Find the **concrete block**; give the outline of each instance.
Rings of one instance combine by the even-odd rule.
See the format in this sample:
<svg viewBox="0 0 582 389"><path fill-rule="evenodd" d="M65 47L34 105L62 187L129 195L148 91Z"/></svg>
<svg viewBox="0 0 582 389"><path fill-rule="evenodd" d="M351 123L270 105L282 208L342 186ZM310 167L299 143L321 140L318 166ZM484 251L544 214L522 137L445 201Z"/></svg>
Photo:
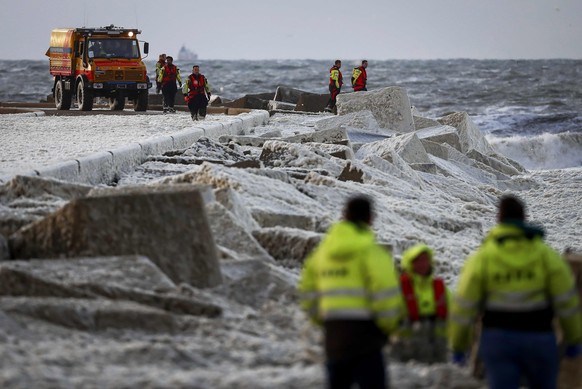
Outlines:
<svg viewBox="0 0 582 389"><path fill-rule="evenodd" d="M117 195L104 191L102 196L90 197L73 200L54 213L39 221L19 230L8 238L14 259L38 258L63 258L94 256L145 255L153 262L175 283L186 282L198 287L210 287L220 284L221 278L214 241L207 218L205 206L200 191L190 185L174 185L169 186L122 188Z"/></svg>
<svg viewBox="0 0 582 389"><path fill-rule="evenodd" d="M47 259L20 261L0 262L0 296L94 298L98 296L115 300L129 300L169 311L173 313L194 315L203 314L215 317L221 310L209 303L186 297L176 293L176 285L156 266L148 258L141 256L121 256L117 257L104 257L61 259Z"/></svg>
<svg viewBox="0 0 582 389"><path fill-rule="evenodd" d="M47 167L43 167L36 170L40 177L48 177L70 182L76 182L80 181L80 166L78 160L70 160L62 162Z"/></svg>
<svg viewBox="0 0 582 389"><path fill-rule="evenodd" d="M361 147L356 154L357 159L363 159L370 154L377 155L393 163L392 156L393 152L400 156L403 160L409 164L430 164L431 162L426 151L415 133L410 133L376 142L365 144Z"/></svg>
<svg viewBox="0 0 582 389"><path fill-rule="evenodd" d="M253 235L257 240L269 253L276 261L284 261L291 260L298 263L303 263L304 259L308 256L319 243L323 235L316 232L290 228L276 227L271 228L265 228L253 231Z"/></svg>
<svg viewBox="0 0 582 389"><path fill-rule="evenodd" d="M143 163L143 156L141 144L133 143L109 151L113 156L112 168L115 175L120 175L135 170L135 168Z"/></svg>
<svg viewBox="0 0 582 389"><path fill-rule="evenodd" d="M237 115L227 122L223 122L223 133L219 135L239 135L244 133L243 126L243 120ZM213 138L216 139L218 138Z"/></svg>
<svg viewBox="0 0 582 389"><path fill-rule="evenodd" d="M294 111L296 107L296 105L295 104L278 101L270 100L268 103L268 110L273 110Z"/></svg>
<svg viewBox="0 0 582 389"><path fill-rule="evenodd" d="M172 147L176 150L184 149L189 147L200 138L204 135L204 130L196 127L192 127L171 135L174 142Z"/></svg>
<svg viewBox="0 0 582 389"><path fill-rule="evenodd" d="M247 228L243 224L238 222L235 215L228 210L218 202L214 202L207 205L207 211L210 224L216 244L229 250L236 253L237 259L261 259L265 261L273 261L273 259L265 249L260 245Z"/></svg>
<svg viewBox="0 0 582 389"><path fill-rule="evenodd" d="M171 333L179 329L174 316L163 310L127 301L118 301L102 299L64 298L47 297L43 298L13 297L2 297L0 301L0 310L13 314L19 314L65 327L89 332L104 331L111 328L116 329L125 329Z"/></svg>
<svg viewBox="0 0 582 389"><path fill-rule="evenodd" d="M428 140L440 144L445 143L450 145L461 152L460 138L457 129L451 126L443 125L436 125L438 126L429 127L419 130L415 132L418 138L422 140Z"/></svg>
<svg viewBox="0 0 582 389"><path fill-rule="evenodd" d="M493 148L485 138L475 123L474 123L466 112L456 112L439 119L438 122L444 125L455 127L458 131L461 148L460 150L464 153L469 152L469 150L477 150L480 154L488 155L495 152Z"/></svg>
<svg viewBox="0 0 582 389"><path fill-rule="evenodd" d="M142 160L145 160L148 156L153 155L161 155L168 151L173 150L174 145L174 141L172 137L168 136L163 136L149 139L139 142L142 149Z"/></svg>
<svg viewBox="0 0 582 389"><path fill-rule="evenodd" d="M295 111L308 112L323 112L330 98L329 94L301 94L297 102L295 107Z"/></svg>
<svg viewBox="0 0 582 389"><path fill-rule="evenodd" d="M113 154L110 152L100 152L76 159L79 164L79 182L92 184L93 185L110 183L114 180L113 163Z"/></svg>
<svg viewBox="0 0 582 389"><path fill-rule="evenodd" d="M469 150L466 155L470 158L474 160L482 163L506 175L511 176L521 174L514 166L505 163L493 157L485 155L476 150Z"/></svg>
<svg viewBox="0 0 582 389"><path fill-rule="evenodd" d="M272 100L280 102L290 103L295 105L299 99L301 95L309 93L304 91L297 89L285 86L278 86L276 90L275 94Z"/></svg>
<svg viewBox="0 0 582 389"><path fill-rule="evenodd" d="M438 126L441 124L436 120L422 117L413 115L413 119L415 127L417 131L422 129L424 128Z"/></svg>
<svg viewBox="0 0 582 389"><path fill-rule="evenodd" d="M332 128L325 130L317 131L308 133L291 136L283 139L285 142L294 143L307 143L311 142L322 143L335 143L340 144L349 139L345 128Z"/></svg>
<svg viewBox="0 0 582 389"><path fill-rule="evenodd" d="M399 87L387 87L381 89L364 92L340 94L337 99L338 114L343 115L354 112L366 110L370 110L377 121L380 127L402 133L408 133L415 130L409 97L404 89Z"/></svg>
<svg viewBox="0 0 582 389"><path fill-rule="evenodd" d="M448 158L448 149L443 146L440 144L430 141L431 140L420 139L421 142L427 153L442 159L447 160Z"/></svg>

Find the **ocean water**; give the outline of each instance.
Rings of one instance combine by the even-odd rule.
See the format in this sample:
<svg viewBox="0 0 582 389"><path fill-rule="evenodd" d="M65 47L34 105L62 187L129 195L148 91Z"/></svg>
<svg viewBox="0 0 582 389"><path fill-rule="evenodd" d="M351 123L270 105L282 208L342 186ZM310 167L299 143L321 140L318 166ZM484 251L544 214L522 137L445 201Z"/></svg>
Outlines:
<svg viewBox="0 0 582 389"><path fill-rule="evenodd" d="M582 60L406 60L370 61L368 69L369 89L398 86L407 90L412 104L424 117L437 118L451 112L466 111L494 146L522 157L521 162L529 168L558 168L582 166ZM214 93L226 99L234 99L249 94L275 91L277 86L284 85L315 93L327 93L328 70L333 61L309 60L230 60L200 60L201 72L208 77ZM52 79L48 71L48 61L5 61L0 61L0 101L40 101L51 93ZM352 69L359 62L344 60L342 70L347 84L343 91L350 91L349 84ZM192 64L177 62L184 75L189 73ZM152 80L155 67L153 61L146 61ZM559 153L559 158L547 157L547 150Z"/></svg>

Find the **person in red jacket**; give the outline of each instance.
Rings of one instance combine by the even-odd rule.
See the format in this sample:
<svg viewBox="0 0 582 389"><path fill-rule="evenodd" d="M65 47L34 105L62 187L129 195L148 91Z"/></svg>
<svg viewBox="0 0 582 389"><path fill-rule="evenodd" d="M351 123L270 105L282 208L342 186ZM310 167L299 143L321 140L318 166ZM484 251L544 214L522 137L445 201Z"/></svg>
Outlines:
<svg viewBox="0 0 582 389"><path fill-rule="evenodd" d="M368 65L368 60L362 60L361 66L353 68L352 78L351 80L354 91L367 91L366 85L367 83L367 74L366 69Z"/></svg>
<svg viewBox="0 0 582 389"><path fill-rule="evenodd" d="M343 82L343 78L342 74L340 70L341 66L341 60L336 60L334 65L330 69L329 84L330 98L328 103L325 109L326 112L331 112L334 110L336 103L336 96L340 93Z"/></svg>
<svg viewBox="0 0 582 389"><path fill-rule="evenodd" d="M177 93L176 80L179 84L180 89L182 85L179 69L173 64L173 57L167 55L166 64L161 69L157 80L162 83L162 90L164 107L163 108L164 113L167 112L175 112L174 106L176 91Z"/></svg>
<svg viewBox="0 0 582 389"><path fill-rule="evenodd" d="M211 94L210 86L206 77L200 73L200 69L198 65L194 65L192 72L186 80L182 90L189 109L191 113L192 120L204 119L206 115L207 107Z"/></svg>

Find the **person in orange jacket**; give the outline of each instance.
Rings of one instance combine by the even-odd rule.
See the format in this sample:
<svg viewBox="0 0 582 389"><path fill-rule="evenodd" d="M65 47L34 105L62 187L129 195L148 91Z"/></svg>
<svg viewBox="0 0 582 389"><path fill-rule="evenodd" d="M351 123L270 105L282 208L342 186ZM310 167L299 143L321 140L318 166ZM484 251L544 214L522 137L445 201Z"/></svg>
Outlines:
<svg viewBox="0 0 582 389"><path fill-rule="evenodd" d="M206 77L200 73L199 65L194 65L192 72L185 81L182 90L189 109L191 113L192 120L200 120L204 119L206 115L208 102L211 96L210 86Z"/></svg>
<svg viewBox="0 0 582 389"><path fill-rule="evenodd" d="M158 81L162 83L162 90L164 107L163 108L164 113L168 112L173 113L175 112L174 106L176 91L177 93L176 81L181 89L182 85L180 74L180 70L173 64L173 57L167 55L166 60L166 64L162 67L158 76Z"/></svg>
<svg viewBox="0 0 582 389"><path fill-rule="evenodd" d="M402 256L401 264L402 272L400 276L400 283L406 311L405 319L401 324L394 347L392 348L391 355L394 359L404 362L411 360L427 363L445 363L448 359L447 336L447 322L451 295L443 279L434 275L434 252L425 243L419 243L405 250Z"/></svg>
<svg viewBox="0 0 582 389"><path fill-rule="evenodd" d="M361 66L353 68L352 76L351 80L354 91L367 91L366 84L367 86L367 74L366 69L368 65L368 61L362 59Z"/></svg>
<svg viewBox="0 0 582 389"><path fill-rule="evenodd" d="M343 85L343 78L342 74L340 70L341 66L341 60L336 60L334 64L330 69L329 84L330 98L327 105L325 109L326 112L332 112L336 105L336 99L341 90L341 86Z"/></svg>

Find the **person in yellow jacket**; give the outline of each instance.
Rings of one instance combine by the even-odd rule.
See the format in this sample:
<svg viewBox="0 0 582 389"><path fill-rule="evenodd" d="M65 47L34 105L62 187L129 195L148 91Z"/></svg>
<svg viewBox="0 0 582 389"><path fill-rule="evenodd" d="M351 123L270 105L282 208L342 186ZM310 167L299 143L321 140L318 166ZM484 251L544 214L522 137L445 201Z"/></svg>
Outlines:
<svg viewBox="0 0 582 389"><path fill-rule="evenodd" d="M330 98L324 110L327 112L333 112L336 106L337 96L341 92L341 88L343 84L343 76L340 69L342 64L341 60L335 60L334 65L330 68L329 73L329 84Z"/></svg>
<svg viewBox="0 0 582 389"><path fill-rule="evenodd" d="M555 250L544 243L542 230L526 223L524 205L517 197L510 195L500 198L498 220L499 224L490 231L477 251L468 258L462 270L452 305L449 329L450 342L453 352L453 362L462 365L472 340L471 330L477 316L481 315L482 330L479 351L485 367L489 388L520 388L520 376L525 376L531 388L556 388L559 365L559 353L556 338L553 332L552 321L557 316L562 331L566 357L575 358L581 353L580 344L582 340L582 322L577 291L571 269Z"/></svg>
<svg viewBox="0 0 582 389"><path fill-rule="evenodd" d="M400 284L406 310L406 316L402 323L391 351L391 357L403 362L411 360L427 363L443 363L448 361L447 336L446 328L450 301L450 293L442 278L434 276L434 253L425 243L419 243L408 249L403 253L401 263L402 273L400 277Z"/></svg>
<svg viewBox="0 0 582 389"><path fill-rule="evenodd" d="M374 235L370 227L372 222L372 201L365 196L355 196L348 201L344 210L344 218L331 227L321 242L306 260L300 277L299 288L302 309L306 311L312 322L323 326L325 337L326 366L329 388L349 388L352 383L358 383L360 388L385 388L387 377L382 349L390 335L397 329L402 311L400 289L391 255L376 243Z"/></svg>

